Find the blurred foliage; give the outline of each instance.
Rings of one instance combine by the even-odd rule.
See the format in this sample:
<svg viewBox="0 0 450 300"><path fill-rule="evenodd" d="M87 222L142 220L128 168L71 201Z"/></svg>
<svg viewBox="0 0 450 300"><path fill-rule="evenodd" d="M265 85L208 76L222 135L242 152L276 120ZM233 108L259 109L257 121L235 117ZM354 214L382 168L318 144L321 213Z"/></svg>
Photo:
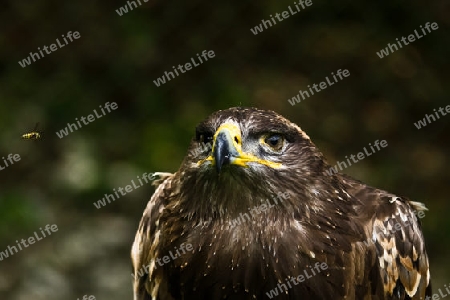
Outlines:
<svg viewBox="0 0 450 300"><path fill-rule="evenodd" d="M0 172L0 252L17 239L29 237L44 224L58 224L59 232L0 262L0 299L75 299L84 295L94 295L99 299L131 299L131 284L129 250L143 210L153 190L149 184L98 210L92 204L114 188L124 186L141 174L156 171L176 171L186 152L196 124L216 110L236 106L253 106L276 111L302 127L333 164L378 139L388 141L389 146L378 153L346 169L346 173L375 186L424 202L430 210L422 221L428 245L434 287L439 288L450 280L448 249L450 245L449 203L447 197L449 178L449 117L444 117L419 130L412 124L439 107L449 105L450 3L444 0L427 3L420 1L341 1L333 3L313 1L313 5L255 36L249 30L273 13L280 13L293 3L288 1L246 2L235 3L198 1L178 2L149 1L120 17L116 12L126 1L97 2L23 1L6 0L0 12L0 155L20 153L20 161ZM318 83L338 69L349 69L351 76L293 106L286 101L310 84ZM214 50L214 58L159 87L152 82L174 66L188 62L203 50ZM396 39L410 34L427 22L437 22L440 28L382 59L375 54ZM109 101L118 103L118 109L59 140L55 133ZM24 68L17 63L44 45L49 45L68 31L80 31L80 38ZM38 121L44 133L41 141L22 141L19 136L33 128Z"/></svg>

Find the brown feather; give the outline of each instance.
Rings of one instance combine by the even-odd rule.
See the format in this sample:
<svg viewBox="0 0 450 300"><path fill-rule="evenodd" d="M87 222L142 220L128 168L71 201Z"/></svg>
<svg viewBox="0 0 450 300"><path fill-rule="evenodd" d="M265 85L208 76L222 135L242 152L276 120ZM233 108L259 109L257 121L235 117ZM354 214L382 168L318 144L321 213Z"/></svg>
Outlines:
<svg viewBox="0 0 450 300"><path fill-rule="evenodd" d="M420 224L413 210L424 209L423 205L369 186L340 173L329 176L325 171L330 167L308 136L299 127L273 112L249 108L234 108L214 113L197 127L197 133L179 170L172 175L161 175L157 189L147 205L138 229L132 251L135 300L216 299L266 299L271 290L278 289L278 299L421 299L431 294L428 260ZM212 136L221 125L230 122L239 127L243 152L283 166L277 169L266 165L251 164L246 167L226 164L219 173L209 162L201 164L211 153L211 147L202 147L205 136ZM286 139L286 146L278 156L260 145L261 136L269 133L281 134ZM291 196L258 214L250 214L250 209L273 200L273 196L287 192ZM161 265L157 261L182 245L191 244L193 249ZM295 285L291 280L311 270L317 264L327 264L326 269ZM142 271L142 266L147 266L148 274Z"/></svg>

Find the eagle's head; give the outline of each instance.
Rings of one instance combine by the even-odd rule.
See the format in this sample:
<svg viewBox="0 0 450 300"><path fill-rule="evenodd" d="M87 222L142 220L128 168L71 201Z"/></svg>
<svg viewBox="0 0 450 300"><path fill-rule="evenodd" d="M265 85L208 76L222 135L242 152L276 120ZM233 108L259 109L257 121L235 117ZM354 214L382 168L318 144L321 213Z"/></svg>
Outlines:
<svg viewBox="0 0 450 300"><path fill-rule="evenodd" d="M310 215L309 210L321 211L328 205L326 200L335 198L338 187L335 178L326 174L325 170L328 166L320 152L311 141L307 134L296 125L275 112L253 108L236 107L214 113L198 125L186 157L180 169L181 199L185 199L183 208L202 221L211 221L211 219L232 219L244 212L267 201L279 200L284 203L273 212L283 214L305 209L305 217Z"/></svg>

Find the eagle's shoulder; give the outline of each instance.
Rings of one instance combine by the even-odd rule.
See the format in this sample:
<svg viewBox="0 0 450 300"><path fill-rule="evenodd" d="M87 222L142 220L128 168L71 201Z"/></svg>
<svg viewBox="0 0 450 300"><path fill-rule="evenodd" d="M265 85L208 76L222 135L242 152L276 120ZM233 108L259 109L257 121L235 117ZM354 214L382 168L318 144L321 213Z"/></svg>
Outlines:
<svg viewBox="0 0 450 300"><path fill-rule="evenodd" d="M165 209L168 200L173 190L173 184L174 174L161 172L153 174L157 177L151 184L157 188L148 202L139 225L132 248L131 256L134 274L133 273L134 283L135 295L152 295L152 291L159 289L159 283L149 280L153 275L155 268L155 264L154 259L157 246L159 242L160 228L159 216L161 211ZM147 289L146 293L138 289ZM141 298L143 300L148 298Z"/></svg>
<svg viewBox="0 0 450 300"><path fill-rule="evenodd" d="M431 287L428 256L425 247L425 243L420 220L424 215L426 208L422 203L411 201L407 198L390 193L367 185L343 174L342 180L350 194L360 201L361 205L356 209L360 219L365 225L367 240L363 242L369 247L375 247L377 257L376 262L383 284L384 292L396 299L424 299L426 295L431 295Z"/></svg>

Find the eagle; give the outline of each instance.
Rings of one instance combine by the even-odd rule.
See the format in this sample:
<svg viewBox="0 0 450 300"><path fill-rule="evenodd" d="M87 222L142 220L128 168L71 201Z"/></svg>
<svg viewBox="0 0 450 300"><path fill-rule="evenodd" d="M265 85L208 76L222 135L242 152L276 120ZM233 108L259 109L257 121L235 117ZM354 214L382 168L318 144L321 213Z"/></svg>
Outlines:
<svg viewBox="0 0 450 300"><path fill-rule="evenodd" d="M131 251L134 300L249 299L428 299L432 295L428 257L418 214L426 210L425 205L371 186L339 172L327 172L330 168L323 155L300 127L273 111L254 108L235 107L215 112L198 125L186 156L177 173L156 173L154 184L156 188L143 213Z"/></svg>

